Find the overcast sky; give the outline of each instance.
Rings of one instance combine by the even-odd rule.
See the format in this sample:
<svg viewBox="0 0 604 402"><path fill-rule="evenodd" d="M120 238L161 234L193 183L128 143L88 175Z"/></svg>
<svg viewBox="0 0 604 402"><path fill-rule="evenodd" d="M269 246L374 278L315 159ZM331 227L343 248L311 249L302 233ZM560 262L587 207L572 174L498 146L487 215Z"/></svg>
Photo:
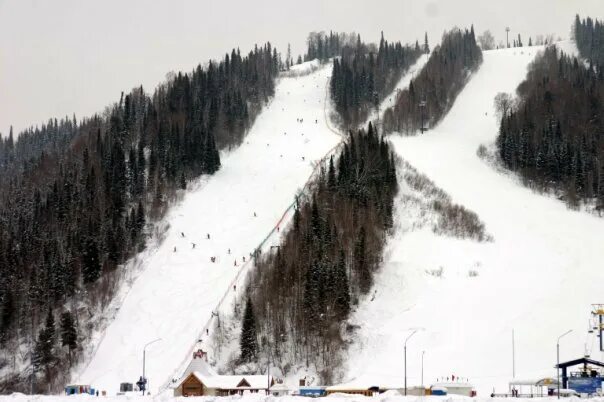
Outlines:
<svg viewBox="0 0 604 402"><path fill-rule="evenodd" d="M568 38L575 13L604 19L604 0L305 0L299 1L277 0L179 0L161 1L139 0L0 0L0 132L7 136L10 124L18 131L28 126L38 124L49 118L75 114L79 117L91 115L118 100L121 92L142 84L149 92L171 71L188 71L211 58L218 58L233 47L239 47L244 54L256 43L271 41L284 54L289 41L295 55L304 52L306 34L311 31L356 31L367 41L377 41L382 30L388 40L416 41L427 31L431 45L439 41L443 31L453 26L466 27L473 23L477 34L489 28L498 41L505 38L504 26L509 26L513 35L521 34L525 43L529 36L552 33L563 38Z"/></svg>

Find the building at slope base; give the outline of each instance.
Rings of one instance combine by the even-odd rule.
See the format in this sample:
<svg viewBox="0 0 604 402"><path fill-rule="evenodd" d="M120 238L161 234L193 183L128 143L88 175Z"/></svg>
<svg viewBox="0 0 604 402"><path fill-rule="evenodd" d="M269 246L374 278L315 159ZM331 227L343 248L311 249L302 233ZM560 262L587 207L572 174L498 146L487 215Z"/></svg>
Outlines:
<svg viewBox="0 0 604 402"><path fill-rule="evenodd" d="M207 362L207 356L203 351L198 351L193 354L193 359L184 374L181 381L177 383L174 389L174 396L224 396L242 394L245 392L256 393L260 391L266 391L275 385L274 377L267 375L220 375L215 372Z"/></svg>

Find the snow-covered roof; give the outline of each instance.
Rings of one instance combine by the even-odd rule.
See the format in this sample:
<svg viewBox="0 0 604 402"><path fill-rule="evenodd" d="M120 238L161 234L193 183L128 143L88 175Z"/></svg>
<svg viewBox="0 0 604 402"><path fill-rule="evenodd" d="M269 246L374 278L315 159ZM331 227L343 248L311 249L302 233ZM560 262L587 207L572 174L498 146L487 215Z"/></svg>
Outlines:
<svg viewBox="0 0 604 402"><path fill-rule="evenodd" d="M195 370L192 374L208 388L221 389L266 389L269 382L272 378L265 375L206 375ZM187 376L179 383L179 387L185 381L188 376Z"/></svg>
<svg viewBox="0 0 604 402"><path fill-rule="evenodd" d="M289 389L289 387L283 383L277 383L270 387L271 392L272 391L288 391Z"/></svg>
<svg viewBox="0 0 604 402"><path fill-rule="evenodd" d="M192 359L183 376L184 377L188 376L191 372L197 372L205 376L215 376L219 374L212 368L208 362L201 358Z"/></svg>
<svg viewBox="0 0 604 402"><path fill-rule="evenodd" d="M326 391L336 392L341 391L357 391L368 390L373 387L379 387L375 384L368 385L370 384L357 383L353 382L351 383L339 384L331 386L326 387Z"/></svg>
<svg viewBox="0 0 604 402"><path fill-rule="evenodd" d="M472 384L464 382L439 382L432 384L431 388L441 387L448 388L468 388L473 389L474 387Z"/></svg>
<svg viewBox="0 0 604 402"><path fill-rule="evenodd" d="M511 386L542 386L553 385L557 384L557 380L554 378L542 378L538 379L518 379L510 381L509 384Z"/></svg>

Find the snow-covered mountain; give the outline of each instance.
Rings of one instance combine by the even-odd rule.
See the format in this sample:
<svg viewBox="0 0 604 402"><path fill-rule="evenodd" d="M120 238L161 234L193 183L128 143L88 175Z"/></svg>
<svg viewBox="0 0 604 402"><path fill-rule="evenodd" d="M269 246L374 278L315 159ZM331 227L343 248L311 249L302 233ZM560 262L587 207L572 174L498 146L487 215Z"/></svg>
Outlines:
<svg viewBox="0 0 604 402"><path fill-rule="evenodd" d="M399 155L432 180L456 202L477 213L494 241L482 243L434 234L430 228L417 224L424 219L416 204L406 197L410 190L403 185L397 206L397 231L389 242L382 271L377 275L374 298L365 300L351 320L360 327L349 354L347 380L365 383L375 382L403 384L403 343L415 328L420 330L408 341L407 364L409 384L419 385L421 381L421 358L424 351L424 383L428 384L440 377L455 375L469 378L483 396L495 389L504 392L512 375L512 330L515 338L515 378L555 377L556 338L568 329L575 330L562 341L561 360L582 357L586 349L596 360L603 357L595 343L598 339L587 333L592 303L601 303L601 287L604 280L604 220L589 214L570 210L556 198L536 193L522 185L515 176L503 172L477 156L477 149L482 144L491 148L499 132L492 98L499 92L515 93L539 47L484 51L484 61L441 124L423 135L391 138ZM566 43L563 48L568 52L572 47Z"/></svg>
<svg viewBox="0 0 604 402"><path fill-rule="evenodd" d="M219 303L224 297L227 303L236 291L237 279L242 279L252 252L261 245L268 249L279 237L279 222L313 172L317 161L337 145L341 138L330 129L325 120L326 87L331 69L329 65L317 69L317 62L296 66L297 73L280 79L274 98L259 117L242 145L227 155L221 155L222 167L214 176L201 179L197 189L186 194L180 204L173 208L166 219L170 226L161 245L142 263L145 267L129 289L114 319L99 337L97 346L88 363L73 380L79 383L89 383L114 395L121 382L135 382L142 374L143 346L159 337L163 340L148 347L146 353L146 369L150 390L154 394L176 374L181 366L186 364Z"/></svg>
<svg viewBox="0 0 604 402"><path fill-rule="evenodd" d="M390 138L400 156L451 196L451 201L476 213L493 241L480 242L434 233L430 225L432 210L403 181L396 208L396 230L389 241L383 265L368 298L362 301L350 321L358 327L348 353L345 380L358 383L401 384L403 377L403 342L413 329L420 329L408 343L407 368L409 385L419 385L422 350L424 354L424 384L453 374L471 379L483 396L494 388L503 390L512 375L512 330L515 335L515 377L554 375L556 336L570 328L576 331L563 340L562 359L581 356L588 347L594 357L600 357L585 331L591 302L597 304L604 272L600 269L604 256L604 221L585 213L568 210L559 200L526 189L517 179L476 155L479 145L492 146L499 130L492 99L499 92L515 92L539 47L484 51L484 62L467 85L442 123L422 136ZM315 162L330 152L341 139L329 126L326 90L331 67L305 63L299 73L281 77L273 101L258 118L242 146L222 158L223 169L190 191L165 219L171 225L162 244L143 261L145 267L130 287L115 317L97 341L95 352L74 380L114 393L123 381L135 381L142 373L142 350L147 342L162 338L147 349L146 373L154 394L182 371L193 350L203 345L207 327L220 300L229 306L247 267L242 260L260 246L268 250L289 222L281 217L313 172ZM428 57L423 56L396 87L403 89ZM380 110L394 100L395 92L380 106Z"/></svg>

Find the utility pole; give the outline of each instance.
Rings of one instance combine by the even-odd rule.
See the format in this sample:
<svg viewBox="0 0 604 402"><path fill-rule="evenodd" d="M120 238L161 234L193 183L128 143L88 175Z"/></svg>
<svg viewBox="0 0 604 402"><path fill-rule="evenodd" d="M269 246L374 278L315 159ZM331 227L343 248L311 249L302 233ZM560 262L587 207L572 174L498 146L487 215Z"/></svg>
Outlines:
<svg viewBox="0 0 604 402"><path fill-rule="evenodd" d="M557 398L560 399L560 351L559 342L560 344L560 339L571 332L572 332L572 328L558 337L556 348L557 346L557 367L556 365L557 371Z"/></svg>
<svg viewBox="0 0 604 402"><path fill-rule="evenodd" d="M506 32L506 44L507 48L511 47L509 45L509 36L510 28L508 27L505 28Z"/></svg>
<svg viewBox="0 0 604 402"><path fill-rule="evenodd" d="M404 343L404 394L406 397L407 393L407 343L412 336L419 330L415 329L406 339Z"/></svg>
<svg viewBox="0 0 604 402"><path fill-rule="evenodd" d="M515 342L514 329L512 329L512 362L513 368L512 366L513 372L513 378L515 378Z"/></svg>

